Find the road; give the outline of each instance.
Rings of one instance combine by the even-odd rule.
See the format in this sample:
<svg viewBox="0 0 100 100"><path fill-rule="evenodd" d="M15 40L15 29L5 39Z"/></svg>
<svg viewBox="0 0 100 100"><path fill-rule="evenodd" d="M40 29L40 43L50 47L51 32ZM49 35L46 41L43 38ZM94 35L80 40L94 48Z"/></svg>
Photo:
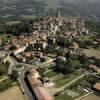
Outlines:
<svg viewBox="0 0 100 100"><path fill-rule="evenodd" d="M14 67L19 63L15 60L17 59L14 59L11 55L10 57L10 52L4 60L4 62L10 61L8 62L10 62L9 71L8 69L8 74L11 74L12 72L13 69L14 71Z"/></svg>
<svg viewBox="0 0 100 100"><path fill-rule="evenodd" d="M25 82L24 77L25 79L24 72L26 71L22 70L19 72L19 80L21 87L24 91L24 92L26 95L26 99L29 100L35 100L30 91Z"/></svg>
<svg viewBox="0 0 100 100"><path fill-rule="evenodd" d="M24 64L24 63L21 64L18 62L17 61L15 58L10 55L10 52L8 55L4 60L4 62L9 61L10 62L9 71L8 69L8 74L11 74L13 70L14 70L17 65L21 65L25 67L21 70L19 70L19 79L18 79L20 84L24 91L26 96L27 100L34 100L34 98L28 88L25 82L24 77L25 79L24 72L27 72L25 71L29 70L30 66L29 68L28 64ZM31 66L32 68L32 65Z"/></svg>
<svg viewBox="0 0 100 100"><path fill-rule="evenodd" d="M10 62L10 66L9 69L8 74L12 74L10 73L15 69L17 65L21 65L25 68L20 69L19 72L19 78L18 79L22 89L24 92L26 96L27 100L35 100L33 95L31 93L28 87L27 86L27 85L24 79L25 78L24 73L30 69L31 68L36 66L37 67L43 67L54 63L52 62L53 60L49 62L39 64L38 66L36 65L34 65L23 63L16 62L18 61L13 57L10 55L10 52L6 58L5 60L4 58L5 62L8 61Z"/></svg>

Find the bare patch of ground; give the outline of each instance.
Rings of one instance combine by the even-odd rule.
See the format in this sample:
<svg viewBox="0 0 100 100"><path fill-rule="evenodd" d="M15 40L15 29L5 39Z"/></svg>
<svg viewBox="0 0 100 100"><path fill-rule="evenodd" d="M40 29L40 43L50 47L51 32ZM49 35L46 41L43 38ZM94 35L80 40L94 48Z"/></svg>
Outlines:
<svg viewBox="0 0 100 100"><path fill-rule="evenodd" d="M15 86L1 93L0 94L0 100L25 100L25 99L21 92L19 88L19 86Z"/></svg>
<svg viewBox="0 0 100 100"><path fill-rule="evenodd" d="M100 50L92 49L84 49L83 51L86 55L86 56L90 57L94 56L99 59L100 59Z"/></svg>

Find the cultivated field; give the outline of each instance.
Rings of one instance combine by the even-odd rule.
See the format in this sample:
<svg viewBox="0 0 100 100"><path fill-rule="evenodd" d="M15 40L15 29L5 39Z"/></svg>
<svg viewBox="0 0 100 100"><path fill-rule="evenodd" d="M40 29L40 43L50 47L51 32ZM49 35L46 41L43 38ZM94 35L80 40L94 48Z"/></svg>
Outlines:
<svg viewBox="0 0 100 100"><path fill-rule="evenodd" d="M16 87L13 87L1 93L0 94L0 100L25 100L24 97L21 92L18 86L14 86Z"/></svg>
<svg viewBox="0 0 100 100"><path fill-rule="evenodd" d="M100 59L100 50L92 49L84 49L83 51L86 55L86 56L90 57L94 56L99 59Z"/></svg>

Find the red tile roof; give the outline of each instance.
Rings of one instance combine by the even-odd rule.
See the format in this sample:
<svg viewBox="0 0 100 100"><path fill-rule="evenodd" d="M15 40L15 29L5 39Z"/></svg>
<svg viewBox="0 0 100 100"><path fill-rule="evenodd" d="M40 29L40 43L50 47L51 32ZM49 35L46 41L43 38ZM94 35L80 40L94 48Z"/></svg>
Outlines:
<svg viewBox="0 0 100 100"><path fill-rule="evenodd" d="M38 99L39 100L54 100L52 96L51 97L49 93L48 93L44 87L37 87L33 89L35 90L34 91Z"/></svg>
<svg viewBox="0 0 100 100"><path fill-rule="evenodd" d="M94 86L94 88L100 91L100 83L96 83Z"/></svg>

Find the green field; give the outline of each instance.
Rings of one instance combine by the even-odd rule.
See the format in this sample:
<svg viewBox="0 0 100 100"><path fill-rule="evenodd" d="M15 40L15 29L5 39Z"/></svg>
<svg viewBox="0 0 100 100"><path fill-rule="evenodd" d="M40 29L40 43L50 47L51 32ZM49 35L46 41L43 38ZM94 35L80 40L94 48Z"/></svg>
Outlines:
<svg viewBox="0 0 100 100"><path fill-rule="evenodd" d="M43 76L51 78L52 77L57 75L59 73L57 73L53 71L50 71L45 73L44 72Z"/></svg>
<svg viewBox="0 0 100 100"><path fill-rule="evenodd" d="M5 74L8 72L9 65L4 64L0 64L0 75Z"/></svg>
<svg viewBox="0 0 100 100"><path fill-rule="evenodd" d="M66 94L60 94L60 95L55 97L55 100L74 100L74 99Z"/></svg>
<svg viewBox="0 0 100 100"><path fill-rule="evenodd" d="M65 85L73 80L79 76L80 75L72 74L68 76L69 77L63 76L60 80L59 78L53 82L56 84L56 86L55 84L56 88L57 88L61 87Z"/></svg>
<svg viewBox="0 0 100 100"><path fill-rule="evenodd" d="M83 42L91 40L94 35L89 35L91 34L88 35L84 35L80 37L80 40Z"/></svg>
<svg viewBox="0 0 100 100"><path fill-rule="evenodd" d="M12 84L14 81L8 78L9 79L3 80L5 81L0 82L0 92L1 92L13 86Z"/></svg>
<svg viewBox="0 0 100 100"><path fill-rule="evenodd" d="M4 40L5 41L11 40L12 36L13 35L7 34L0 34L0 39Z"/></svg>
<svg viewBox="0 0 100 100"><path fill-rule="evenodd" d="M58 88L63 86L70 82L79 76L79 75L74 73L69 75L65 75L55 72L51 70L52 71L47 72L43 74L44 77L48 77L55 83L55 87Z"/></svg>

